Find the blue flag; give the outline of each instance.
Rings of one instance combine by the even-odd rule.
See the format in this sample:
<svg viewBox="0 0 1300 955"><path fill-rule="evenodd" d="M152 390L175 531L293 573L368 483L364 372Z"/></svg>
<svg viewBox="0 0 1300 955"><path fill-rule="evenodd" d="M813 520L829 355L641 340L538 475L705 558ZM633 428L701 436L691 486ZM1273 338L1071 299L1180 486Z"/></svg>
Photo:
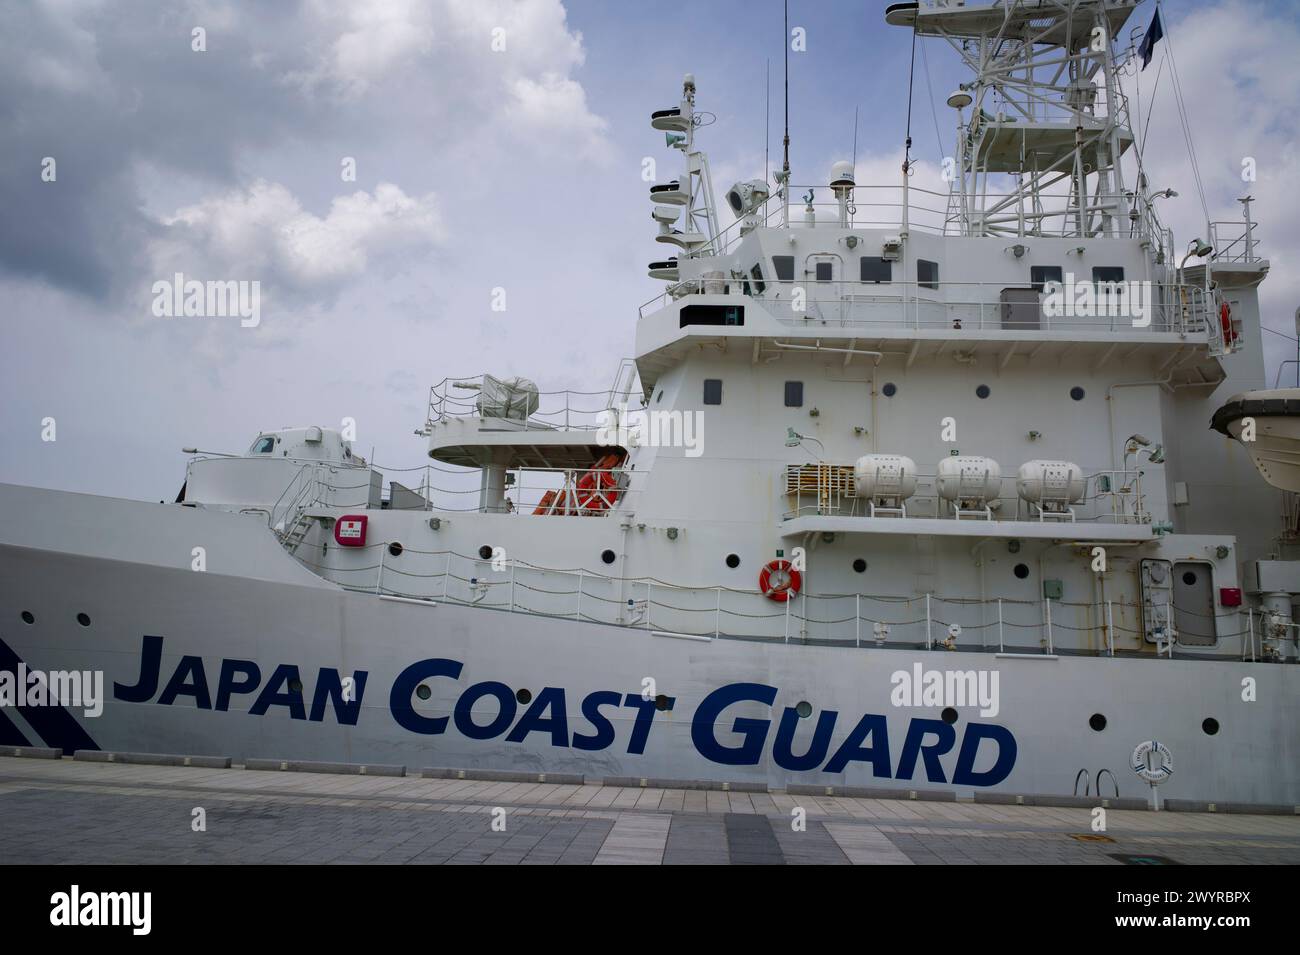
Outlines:
<svg viewBox="0 0 1300 955"><path fill-rule="evenodd" d="M1149 64L1153 54L1155 45L1164 36L1159 9L1157 9L1152 21L1139 46L1137 52L1142 59L1142 69L1144 70Z"/></svg>

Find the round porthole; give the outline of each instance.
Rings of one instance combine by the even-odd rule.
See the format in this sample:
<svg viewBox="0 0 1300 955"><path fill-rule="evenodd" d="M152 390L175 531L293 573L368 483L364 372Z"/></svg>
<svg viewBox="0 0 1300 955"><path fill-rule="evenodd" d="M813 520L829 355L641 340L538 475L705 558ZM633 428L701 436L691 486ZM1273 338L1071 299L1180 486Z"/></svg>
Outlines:
<svg viewBox="0 0 1300 955"><path fill-rule="evenodd" d="M887 397L892 397L897 393L897 388L895 384L890 382L884 384L881 390L883 395Z"/></svg>
<svg viewBox="0 0 1300 955"><path fill-rule="evenodd" d="M958 713L956 709L952 707L945 707L941 714L941 718L947 725L955 724L958 718Z"/></svg>
<svg viewBox="0 0 1300 955"><path fill-rule="evenodd" d="M1218 721L1213 718L1206 718L1202 724L1202 729L1205 734L1211 736L1215 735L1219 732L1220 726Z"/></svg>
<svg viewBox="0 0 1300 955"><path fill-rule="evenodd" d="M976 394L979 399L987 399L991 393L991 389L987 385L981 384L976 389Z"/></svg>
<svg viewBox="0 0 1300 955"><path fill-rule="evenodd" d="M83 612L77 614L76 619L79 624L84 627L89 627L91 621L88 615Z"/></svg>
<svg viewBox="0 0 1300 955"><path fill-rule="evenodd" d="M415 694L421 701L426 701L431 698L432 693L431 688L425 684L421 684L416 687Z"/></svg>
<svg viewBox="0 0 1300 955"><path fill-rule="evenodd" d="M853 561L852 568L857 573L863 573L867 568L867 563L863 558L858 558Z"/></svg>
<svg viewBox="0 0 1300 955"><path fill-rule="evenodd" d="M1197 575L1191 571L1187 571L1182 576L1182 580L1185 585L1190 586L1194 585L1197 581Z"/></svg>
<svg viewBox="0 0 1300 955"><path fill-rule="evenodd" d="M24 610L21 614L21 619L27 624L33 624L35 619L33 614L29 611Z"/></svg>
<svg viewBox="0 0 1300 955"><path fill-rule="evenodd" d="M1085 396L1085 392L1083 388L1078 386L1073 386L1069 393L1071 398L1076 401L1081 401Z"/></svg>
<svg viewBox="0 0 1300 955"><path fill-rule="evenodd" d="M480 559L489 560L493 557L493 548L489 545L484 545L479 548L478 552Z"/></svg>
<svg viewBox="0 0 1300 955"><path fill-rule="evenodd" d="M532 699L532 694L528 689L522 688L516 691L515 697L518 703L523 704L529 703Z"/></svg>
<svg viewBox="0 0 1300 955"><path fill-rule="evenodd" d="M1107 727L1107 719L1103 714L1095 713L1089 719L1089 725L1092 730L1096 732L1101 732Z"/></svg>
<svg viewBox="0 0 1300 955"><path fill-rule="evenodd" d="M740 565L740 559L737 554L731 553L725 558L725 562L728 567L734 569Z"/></svg>
<svg viewBox="0 0 1300 955"><path fill-rule="evenodd" d="M812 713L812 705L807 701L800 701L795 708L797 715L801 718L808 718Z"/></svg>
<svg viewBox="0 0 1300 955"><path fill-rule="evenodd" d="M297 679L293 679L289 681L288 688L291 693L297 695L301 694L303 690L303 685L301 681Z"/></svg>
<svg viewBox="0 0 1300 955"><path fill-rule="evenodd" d="M654 699L655 705L657 710L662 711L668 710L670 701L668 697L663 694L659 694Z"/></svg>
<svg viewBox="0 0 1300 955"><path fill-rule="evenodd" d="M388 553L393 557L397 557L401 555L404 549L402 544L399 542L391 542L388 547Z"/></svg>
<svg viewBox="0 0 1300 955"><path fill-rule="evenodd" d="M610 564L614 563L616 556L615 552L610 549L605 549L601 554L601 560L606 564Z"/></svg>
<svg viewBox="0 0 1300 955"><path fill-rule="evenodd" d="M1013 572L1018 579L1026 579L1029 575L1029 569L1027 565L1022 563L1015 565Z"/></svg>

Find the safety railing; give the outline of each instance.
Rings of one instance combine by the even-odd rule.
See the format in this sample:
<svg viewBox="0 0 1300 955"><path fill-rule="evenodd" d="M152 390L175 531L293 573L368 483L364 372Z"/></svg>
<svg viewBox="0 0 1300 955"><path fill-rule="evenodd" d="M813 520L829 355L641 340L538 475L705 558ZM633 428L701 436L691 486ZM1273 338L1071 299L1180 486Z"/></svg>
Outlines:
<svg viewBox="0 0 1300 955"><path fill-rule="evenodd" d="M804 516L873 516L872 499L857 494L853 465L819 462L798 466L788 466L781 492L788 505L782 517L789 519ZM1151 516L1145 509L1141 486L1142 472L1137 470L1099 471L1086 477L1082 501L1067 505L1076 523L1140 524L1150 522ZM908 517L958 519L952 501L943 498L936 492L937 473L917 472L918 492L905 500L904 507ZM1016 478L1004 476L1000 479L998 496L989 499L987 506L992 520L1060 520L1062 515L1052 514L1042 515L1028 506L1015 492ZM891 513L898 510L897 501L880 494L876 510Z"/></svg>
<svg viewBox="0 0 1300 955"><path fill-rule="evenodd" d="M863 648L869 647L1043 654L1154 655L1155 647L1144 638L1142 605L1119 600L1088 602L959 597L930 593L906 596L853 593L811 594L805 591L784 602L771 601L758 592L722 586L685 587L654 578L622 578L582 569L542 567L495 551L491 558L403 547L397 557L383 541L342 555L333 547L325 553L304 547L297 556L309 567L347 589L433 603L447 603L705 639L737 639ZM1223 653L1234 638L1242 637L1244 659L1248 624L1239 613L1216 614L1220 656L1236 660L1235 652ZM1216 648L1175 646L1169 655L1216 653Z"/></svg>
<svg viewBox="0 0 1300 955"><path fill-rule="evenodd" d="M1259 241L1255 234L1256 224L1251 221L1213 221L1209 223L1209 242L1214 250L1214 261L1218 263L1228 263L1247 264L1256 262L1259 258L1257 251Z"/></svg>
<svg viewBox="0 0 1300 955"><path fill-rule="evenodd" d="M1160 239L1151 218L1130 215L1135 198L1128 194L1091 195L1082 211L1066 195L1041 192L1032 199L1021 192L984 192L968 197L964 211L956 193L902 185L857 185L851 190L845 223L851 229L880 229L901 232L905 223L908 230L946 236L1050 237L1112 237ZM789 228L841 228L840 204L826 184L790 185ZM755 213L735 219L720 232L717 245L722 256L731 253L753 227L773 228L782 226L785 210L779 194L775 192ZM1103 229L1101 212L1110 212L1110 225ZM1082 232L1078 224L1081 211L1085 223Z"/></svg>
<svg viewBox="0 0 1300 955"><path fill-rule="evenodd" d="M779 321L795 329L823 327L941 329L958 331L1011 330L1026 332L1103 332L1119 334L1169 334L1208 342L1218 333L1211 296L1200 286L1178 283L1068 281L1053 296L1051 286L1009 282L899 281L872 283L843 278L782 280L764 279L762 289L750 276L737 274L726 279L724 293L741 301L749 298ZM686 281L641 305L641 318L685 295L717 294L702 281Z"/></svg>
<svg viewBox="0 0 1300 955"><path fill-rule="evenodd" d="M493 513L558 516L602 516L611 513L639 492L648 472L639 473L621 467L599 468L537 468L516 468L507 472L504 509ZM396 510L420 510L456 513L480 512L479 470L429 464L410 468L382 468L384 476L400 475L402 489L413 493L416 498L384 496L380 506ZM363 471L364 481L353 472L308 465L299 470L269 513L268 524L273 527L289 527L297 515L312 509L366 507L369 502L369 470Z"/></svg>
<svg viewBox="0 0 1300 955"><path fill-rule="evenodd" d="M507 409L508 413L483 403L482 396L486 375L446 378L431 387L425 426L419 433L428 434L437 423L452 419L479 418L484 426L502 430L548 431L577 430L595 430L608 425L607 412L611 409L629 405L640 407L642 403L634 362L626 358L620 365L611 388L599 391L534 391L529 393L536 399L535 407L530 409L525 395L518 409Z"/></svg>

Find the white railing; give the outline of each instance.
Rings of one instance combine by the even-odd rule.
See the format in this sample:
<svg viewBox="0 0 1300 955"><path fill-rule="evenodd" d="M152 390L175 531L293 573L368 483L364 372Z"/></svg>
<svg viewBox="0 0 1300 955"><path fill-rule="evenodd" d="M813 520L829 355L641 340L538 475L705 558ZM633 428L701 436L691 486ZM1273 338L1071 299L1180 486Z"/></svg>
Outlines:
<svg viewBox="0 0 1300 955"><path fill-rule="evenodd" d="M803 516L871 516L871 499L857 494L853 477L853 465L819 463L802 466L816 476L815 486L809 486L809 482L791 480L791 470L787 469L785 486L781 491L789 506L782 516L787 519ZM1150 522L1152 516L1144 510L1140 470L1101 471L1087 477L1083 501L1070 505L1077 523L1145 524ZM904 502L908 517L957 519L951 502L944 500L934 490L915 494ZM994 520L1039 520L1038 516L1024 511L1025 505L1017 493L1000 493L988 503ZM920 472L916 475L920 484L934 487L937 474ZM1003 477L1000 486L1015 488L1015 477ZM892 501L876 508L894 506Z"/></svg>
<svg viewBox="0 0 1300 955"><path fill-rule="evenodd" d="M490 424L503 430L548 431L577 430L595 430L607 423L606 412L621 405L639 407L642 403L634 362L626 358L620 365L611 387L601 391L537 391L538 407L525 417L500 417L484 412L479 398L484 375L446 378L431 387L425 426L419 433L428 434L436 423L452 419L481 418L485 426Z"/></svg>
<svg viewBox="0 0 1300 955"><path fill-rule="evenodd" d="M1032 283L984 282L935 282L897 281L876 284L847 279L764 280L762 292L751 278L737 276L728 280L729 297L739 304L750 298L782 323L796 328L837 327L975 330L1068 331L1101 331L1128 334L1166 333L1209 341L1218 333L1211 300L1203 287L1176 283L1141 283L1141 289L1149 307L1140 314L1119 295L1112 294L1105 283L1077 282L1076 286L1093 284L1099 304L1087 314L1048 314L1041 292L1039 304L1002 298L1003 291L1033 291ZM684 295L705 294L703 284L686 282L641 305L639 314L643 318Z"/></svg>
<svg viewBox="0 0 1300 955"><path fill-rule="evenodd" d="M1126 194L1090 195L1082 210L1072 205L1069 195L1040 192L1035 200L1016 192L985 192L967 198L968 207L963 213L958 195L950 192L900 185L860 185L853 187L848 212L848 228L900 231L906 222L907 230L947 236L1049 237L1087 237L1152 238L1158 246L1163 241L1158 222L1150 213L1131 216L1135 198ZM826 184L790 185L789 228L840 228L840 206ZM733 220L718 236L719 256L733 251L751 227L780 228L785 209L778 193L774 193L754 215ZM1102 212L1112 215L1108 230L1101 227ZM1087 224L1081 233L1076 220L1081 211ZM810 192L814 200L810 203L804 200Z"/></svg>
<svg viewBox="0 0 1300 955"><path fill-rule="evenodd" d="M1085 602L959 597L930 593L902 596L855 593L810 594L806 591L780 604L755 591L721 586L686 587L651 578L623 578L581 569L548 568L504 557L496 560L446 551L417 551L405 546L396 557L385 541L349 551L352 559L362 550L362 564L340 567L333 549L325 556L304 546L297 555L308 567L351 590L421 601L456 604L676 635L868 648L955 650L1022 653L1147 654L1153 649L1143 638L1142 605L1120 601ZM1219 640L1241 639L1243 657L1249 635L1239 613L1216 614ZM1214 649L1187 647L1194 652Z"/></svg>
<svg viewBox="0 0 1300 955"><path fill-rule="evenodd" d="M1258 261L1257 247L1259 242L1255 235L1256 224L1250 221L1213 221L1209 223L1209 243L1214 248L1213 261L1220 263L1230 263L1247 264Z"/></svg>

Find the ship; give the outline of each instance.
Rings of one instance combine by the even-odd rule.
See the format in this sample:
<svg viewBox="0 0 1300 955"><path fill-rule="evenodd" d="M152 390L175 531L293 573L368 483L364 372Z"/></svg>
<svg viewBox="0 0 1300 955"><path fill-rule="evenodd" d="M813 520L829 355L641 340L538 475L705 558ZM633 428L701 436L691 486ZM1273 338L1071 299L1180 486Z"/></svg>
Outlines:
<svg viewBox="0 0 1300 955"><path fill-rule="evenodd" d="M1269 270L1251 213L1176 241L1144 170L1138 106L1124 91L1154 39L1132 23L1134 0L935 2L891 4L882 29L956 51L969 75L949 97L957 142L946 190L916 187L910 153L895 182L859 185L852 160L797 186L787 157L774 175L729 186L723 226L711 180L694 75L648 121L681 173L647 184L660 294L637 310L634 351L604 388L553 393L516 374L451 375L431 387L418 467L383 470L354 451L348 429L316 425L259 431L243 453L188 452L178 499L156 503L0 484L0 665L12 692L0 715L0 746L262 758L647 781L1011 799L1026 794L1175 799L1271 806L1300 803L1300 683L1293 604L1300 595L1293 492L1261 480L1239 426L1265 382L1258 289ZM59 694L24 692L66 673L103 676L101 713Z"/></svg>

